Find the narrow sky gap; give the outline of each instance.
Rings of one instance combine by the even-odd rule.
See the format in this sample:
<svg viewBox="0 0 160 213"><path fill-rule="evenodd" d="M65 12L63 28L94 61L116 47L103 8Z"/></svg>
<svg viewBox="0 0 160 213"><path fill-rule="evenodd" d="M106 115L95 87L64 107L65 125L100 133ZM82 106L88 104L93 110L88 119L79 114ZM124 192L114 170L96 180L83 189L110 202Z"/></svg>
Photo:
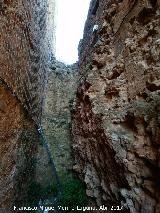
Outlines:
<svg viewBox="0 0 160 213"><path fill-rule="evenodd" d="M57 60L59 60L67 64L71 64L76 62L78 59L78 49L77 51L79 40L83 37L83 33L84 25L86 20L89 7L90 0L57 0L57 6L56 37L56 56Z"/></svg>

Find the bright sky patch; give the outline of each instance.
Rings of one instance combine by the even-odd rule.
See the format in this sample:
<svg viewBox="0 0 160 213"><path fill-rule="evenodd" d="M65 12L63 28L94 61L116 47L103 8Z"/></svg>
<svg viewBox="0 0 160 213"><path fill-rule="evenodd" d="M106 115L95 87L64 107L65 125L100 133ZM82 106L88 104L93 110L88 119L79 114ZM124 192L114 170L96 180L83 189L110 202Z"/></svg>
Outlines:
<svg viewBox="0 0 160 213"><path fill-rule="evenodd" d="M77 61L78 59L78 49L77 51L78 44L80 39L83 38L83 32L85 21L86 20L89 6L90 0L57 0L57 11L56 32L56 58L61 61L67 64L71 64Z"/></svg>

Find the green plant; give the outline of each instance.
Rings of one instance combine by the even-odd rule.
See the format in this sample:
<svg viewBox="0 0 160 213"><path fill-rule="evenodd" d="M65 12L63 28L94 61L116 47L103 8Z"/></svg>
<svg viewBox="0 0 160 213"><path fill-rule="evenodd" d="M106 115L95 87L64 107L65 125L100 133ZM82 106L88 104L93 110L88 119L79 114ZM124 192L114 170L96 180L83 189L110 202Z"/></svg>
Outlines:
<svg viewBox="0 0 160 213"><path fill-rule="evenodd" d="M33 183L32 181L28 187L28 198L27 202L31 207L37 205L40 198L41 192L41 188L40 184L36 183L38 182L33 181Z"/></svg>
<svg viewBox="0 0 160 213"><path fill-rule="evenodd" d="M49 184L48 186L44 187L43 187L38 183L34 181L33 182L32 181L28 187L28 198L27 202L28 206L32 207L33 206L37 206L40 199L44 200L50 198L48 197L52 197L52 196L57 194L57 187L55 183Z"/></svg>
<svg viewBox="0 0 160 213"><path fill-rule="evenodd" d="M87 203L87 197L85 191L85 187L83 183L77 179L70 177L69 179L65 180L62 184L63 191L62 192L59 198L58 205L59 205L63 207L67 207L71 210L65 212L73 212L71 209L75 209L74 212L81 212L79 211L77 211L76 208L78 206L85 206Z"/></svg>
<svg viewBox="0 0 160 213"><path fill-rule="evenodd" d="M70 209L64 211L70 213L78 212L82 212L83 211L76 210L77 206L82 207L87 205L87 197L85 191L85 186L81 181L69 174L64 174L61 178L62 192L58 194L58 189L56 183L54 182L46 187L43 187L38 183L34 181L29 184L28 189L28 198L26 204L26 206L28 206L32 207L37 206L40 200L52 199L53 197L57 197L57 201L56 206L60 206L64 208L67 207ZM73 212L72 208L73 209L75 210ZM33 213L36 211L32 211Z"/></svg>

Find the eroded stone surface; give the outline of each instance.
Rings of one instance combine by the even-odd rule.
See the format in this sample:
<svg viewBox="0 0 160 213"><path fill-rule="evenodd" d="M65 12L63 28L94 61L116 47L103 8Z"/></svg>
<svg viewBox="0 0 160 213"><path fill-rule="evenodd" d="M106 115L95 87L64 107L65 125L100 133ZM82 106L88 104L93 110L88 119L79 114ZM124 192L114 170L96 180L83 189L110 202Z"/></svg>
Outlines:
<svg viewBox="0 0 160 213"><path fill-rule="evenodd" d="M17 98L13 96L9 88L5 87L7 86L1 82L0 85L0 101L1 105L0 112L0 171L0 211L8 212L13 211L13 204L18 205L24 204L27 199L28 193L28 189L31 183L34 178L34 166L35 154L37 145L38 137L36 129L34 123L26 114L22 108L20 103Z"/></svg>
<svg viewBox="0 0 160 213"><path fill-rule="evenodd" d="M8 212L10 207L15 203L18 205L25 203L28 195L29 185L34 177L34 165L35 161L34 156L36 149L38 138L36 130L41 120L42 105L44 97L44 90L46 79L46 72L48 65L48 59L51 53L49 40L53 33L47 33L50 26L48 16L53 15L54 11L50 14L47 13L50 8L48 8L48 0L43 0L39 1L35 0L1 0L0 3L0 77L3 83L0 82L0 166L1 170L0 179L0 208L6 208L4 212ZM52 2L52 9L54 9L54 0Z"/></svg>
<svg viewBox="0 0 160 213"><path fill-rule="evenodd" d="M160 65L159 61L160 55L159 39L160 33L160 18L159 1L131 1L127 0L119 1L107 1L92 1L89 12L88 19L85 26L84 37L79 46L80 66L81 81L78 88L76 104L73 115L72 132L74 136L74 149L76 165L74 167L81 177L86 183L88 196L95 198L98 205L103 204L123 204L131 212L159 212L160 206L160 192L159 181L160 173L159 162L160 128L159 124L160 106L160 89L159 91ZM93 32L94 25L98 25L98 30Z"/></svg>
<svg viewBox="0 0 160 213"><path fill-rule="evenodd" d="M42 122L44 130L48 143L50 147L51 154L54 160L59 177L63 177L67 172L72 170L73 161L71 151L72 138L71 135L71 115L70 111L73 104L73 100L74 100L77 87L77 82L78 78L77 71L77 65L68 66L58 61L54 60L51 66L50 72L48 74L48 84L46 92L45 104L44 109Z"/></svg>
<svg viewBox="0 0 160 213"><path fill-rule="evenodd" d="M17 96L21 103L28 111L37 124L40 122L41 114L41 108L43 100L43 93L46 81L46 73L48 64L48 60L50 56L51 52L50 47L50 41L52 34L50 31L52 29L48 29L51 25L47 16L51 17L51 13L49 14L48 0L43 0L39 1L33 0L25 1L27 0L17 0L13 1L9 0L0 0L0 21L1 25L0 34L0 76L7 84L11 88L13 93ZM55 24L52 22L53 28ZM52 7L53 11L54 9L53 5Z"/></svg>

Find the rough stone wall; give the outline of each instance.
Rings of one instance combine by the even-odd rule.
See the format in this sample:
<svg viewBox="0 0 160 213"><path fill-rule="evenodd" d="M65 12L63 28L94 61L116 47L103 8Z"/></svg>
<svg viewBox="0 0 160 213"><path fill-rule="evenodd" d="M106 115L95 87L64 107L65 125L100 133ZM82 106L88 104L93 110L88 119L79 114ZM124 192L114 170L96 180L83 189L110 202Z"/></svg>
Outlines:
<svg viewBox="0 0 160 213"><path fill-rule="evenodd" d="M40 123L45 84L48 59L51 54L51 45L50 40L52 35L47 33L50 25L49 18L47 13L49 9L47 0L0 0L0 79L3 79L0 82L0 212L9 212L13 204L18 205L26 204L29 194L29 188L34 178L35 172L35 153L37 149L37 144L39 139L37 134L37 124ZM54 0L52 0L52 5L54 4Z"/></svg>
<svg viewBox="0 0 160 213"><path fill-rule="evenodd" d="M51 154L54 160L59 177L63 177L72 169L73 163L71 152L71 147L72 141L71 134L70 129L71 131L71 115L70 110L76 93L78 77L77 72L76 65L71 66L67 66L61 62L55 61L52 64L52 68L48 74L48 84L46 92L46 98L44 110L42 118L42 122L45 132L48 143L50 147Z"/></svg>
<svg viewBox="0 0 160 213"><path fill-rule="evenodd" d="M47 15L48 7L48 0L38 0L40 1L32 0L27 1L25 0L0 0L0 28L1 26L0 35L0 77L4 80L21 102L28 111L34 120L38 123L40 122L42 102L43 102L43 95L44 87L46 79L46 73L48 58L50 54L49 47L49 41L47 35L47 27L48 19Z"/></svg>
<svg viewBox="0 0 160 213"><path fill-rule="evenodd" d="M13 212L12 205L20 205L24 204L27 199L28 195L28 189L30 184L34 177L34 166L36 149L37 145L38 137L34 122L31 120L21 106L21 105L17 98L13 96L10 90L4 83L0 81L0 212Z"/></svg>
<svg viewBox="0 0 160 213"><path fill-rule="evenodd" d="M74 168L85 182L87 186L87 192L88 196L95 198L98 205L105 204L108 206L115 204L122 204L131 212L144 212L148 213L159 212L160 206L160 184L159 180L160 176L160 122L159 118L160 114L160 20L160 1L152 0L137 0L133 1L127 0L93 0L91 3L87 21L85 27L84 36L79 46L79 66L81 77L81 81L78 88L75 108L73 114L72 131L74 138L74 151L76 164ZM94 25L98 25L98 30L93 30Z"/></svg>

